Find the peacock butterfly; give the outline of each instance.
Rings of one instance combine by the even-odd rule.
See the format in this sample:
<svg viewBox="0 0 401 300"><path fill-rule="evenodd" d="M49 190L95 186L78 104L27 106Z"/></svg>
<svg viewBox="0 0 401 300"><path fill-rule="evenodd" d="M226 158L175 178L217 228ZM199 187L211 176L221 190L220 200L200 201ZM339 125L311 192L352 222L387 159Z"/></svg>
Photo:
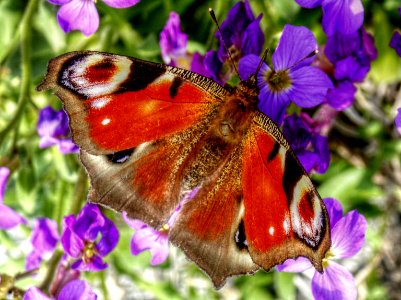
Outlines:
<svg viewBox="0 0 401 300"><path fill-rule="evenodd" d="M325 206L308 176L275 123L257 109L258 91L254 76L233 88L223 87L210 79L183 69L107 53L85 51L65 54L50 60L47 76L37 90L54 89L56 94L63 102L69 117L74 141L80 148L80 158L90 177L91 187L88 200L111 208L120 212L125 210L130 218L139 219L158 229L163 227L186 193L194 189L198 190L191 200L184 204L174 224L169 230L169 239L203 270L209 275L216 287L222 287L228 276L253 273L261 268L267 270L289 258L301 256L307 257L319 271L323 271L322 261L331 244L329 222Z"/></svg>

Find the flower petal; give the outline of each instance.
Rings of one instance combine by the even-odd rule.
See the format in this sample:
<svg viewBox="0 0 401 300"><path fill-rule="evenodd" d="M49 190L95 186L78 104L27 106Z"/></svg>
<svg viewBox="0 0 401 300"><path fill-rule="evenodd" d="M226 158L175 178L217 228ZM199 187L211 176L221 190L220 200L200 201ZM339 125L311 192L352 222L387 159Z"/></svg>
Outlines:
<svg viewBox="0 0 401 300"><path fill-rule="evenodd" d="M22 300L53 300L49 297L39 289L36 287L30 287L25 293L23 296Z"/></svg>
<svg viewBox="0 0 401 300"><path fill-rule="evenodd" d="M0 230L7 230L12 228L20 224L27 224L27 220L12 209L4 204L0 204Z"/></svg>
<svg viewBox="0 0 401 300"><path fill-rule="evenodd" d="M399 57L400 56L401 58L401 33L399 31L395 31L393 34L389 44L389 46L395 50Z"/></svg>
<svg viewBox="0 0 401 300"><path fill-rule="evenodd" d="M319 155L311 151L306 150L296 153L296 154L301 164L305 170L308 174L317 166L320 160Z"/></svg>
<svg viewBox="0 0 401 300"><path fill-rule="evenodd" d="M99 24L99 17L94 1L71 0L72 1L62 6L58 12L57 17L59 24L64 32L68 33L72 30L80 30L83 34L87 36L91 35L97 31Z"/></svg>
<svg viewBox="0 0 401 300"><path fill-rule="evenodd" d="M324 1L322 0L295 0L301 7L308 8L314 8L320 5Z"/></svg>
<svg viewBox="0 0 401 300"><path fill-rule="evenodd" d="M310 66L306 66L290 73L291 81L291 87L289 91L289 96L292 101L299 106L305 108L309 108L317 105L322 103L325 99L328 89L334 87L330 79L324 72L319 69L315 67Z"/></svg>
<svg viewBox="0 0 401 300"><path fill-rule="evenodd" d="M71 268L75 270L85 271L92 272L96 272L101 271L107 268L108 264L104 262L100 256L94 255L89 261L85 262L81 259L79 259L71 265Z"/></svg>
<svg viewBox="0 0 401 300"><path fill-rule="evenodd" d="M330 222L330 228L333 228L337 222L341 219L343 214L343 210L340 202L334 198L326 198L324 199L323 200L325 205L329 216Z"/></svg>
<svg viewBox="0 0 401 300"><path fill-rule="evenodd" d="M77 153L79 153L79 147L74 143L73 142L71 138L67 138L69 139L64 139L60 140L57 142L59 149L60 152L64 154Z"/></svg>
<svg viewBox="0 0 401 300"><path fill-rule="evenodd" d="M162 263L167 259L169 255L169 251L168 236L166 235L159 235L159 236L156 240L154 245L150 250L152 256L151 263L153 265L158 265Z"/></svg>
<svg viewBox="0 0 401 300"><path fill-rule="evenodd" d="M79 300L96 300L97 298L96 294L93 292L90 286L86 281L77 279L78 280L75 280L71 281L62 288L59 295L57 299L64 300L70 299Z"/></svg>
<svg viewBox="0 0 401 300"><path fill-rule="evenodd" d="M5 190L7 182L8 177L10 173L10 170L6 167L0 167L0 204L4 202L4 198Z"/></svg>
<svg viewBox="0 0 401 300"><path fill-rule="evenodd" d="M398 108L397 111L397 113L394 121L395 123L396 128L399 134L401 135L401 108Z"/></svg>
<svg viewBox="0 0 401 300"><path fill-rule="evenodd" d="M169 18L160 35L160 46L163 60L165 64L175 63L175 61L181 57L185 56L187 50L188 36L181 31L180 22L180 18L178 14L174 12L170 12Z"/></svg>
<svg viewBox="0 0 401 300"><path fill-rule="evenodd" d="M256 20L252 21L252 22L246 29L243 35L242 42L241 54L243 55L254 54L258 55L261 53L264 43L264 35L262 29L261 31L260 22L262 15L260 15Z"/></svg>
<svg viewBox="0 0 401 300"><path fill-rule="evenodd" d="M282 93L280 94L272 92L269 90L268 86L266 86L260 90L259 97L260 102L258 103L258 107L260 111L264 113L274 121L280 126L283 121L286 109L290 103L290 99L287 93Z"/></svg>
<svg viewBox="0 0 401 300"><path fill-rule="evenodd" d="M103 0L107 5L116 8L126 8L137 4L141 0Z"/></svg>
<svg viewBox="0 0 401 300"><path fill-rule="evenodd" d="M317 155L319 159L317 163L314 167L315 171L318 173L322 174L326 172L329 166L330 162L330 151L327 137L317 134L313 137L312 144L314 151Z"/></svg>
<svg viewBox="0 0 401 300"><path fill-rule="evenodd" d="M332 252L336 258L345 258L350 257L356 254L360 251L363 246L365 242L365 235L367 228L367 222L364 216L359 214L355 209L347 214L335 224L331 231L332 245Z"/></svg>
<svg viewBox="0 0 401 300"><path fill-rule="evenodd" d="M350 34L357 31L362 26L364 17L364 9L361 0L325 0L322 5L323 11L323 16L322 25L325 32L328 36L334 35L337 32L344 34Z"/></svg>
<svg viewBox="0 0 401 300"><path fill-rule="evenodd" d="M238 69L241 79L241 80L246 81L253 75L255 75L256 70L258 66L262 59L258 56L253 54L249 54L241 58L238 64ZM264 88L262 87L268 84L264 81L263 74L270 70L270 69L264 62L258 75L262 75L262 76L258 76L258 86Z"/></svg>
<svg viewBox="0 0 401 300"><path fill-rule="evenodd" d="M318 48L316 40L312 32L304 26L293 26L287 24L284 28L277 47L272 57L273 64L276 72L280 70L284 70L288 68L295 70L305 66L310 65L314 58L312 57L305 59L305 58Z"/></svg>
<svg viewBox="0 0 401 300"><path fill-rule="evenodd" d="M131 252L133 255L137 255L142 252L151 249L155 243L158 237L161 233L158 231L154 229L149 226L146 227L138 230L134 233L134 234L131 240Z"/></svg>
<svg viewBox="0 0 401 300"><path fill-rule="evenodd" d="M78 235L74 233L73 228L74 223L75 225L75 219L74 215L70 215L63 218L63 227L62 232L61 243L66 253L70 256L76 258L80 257L81 253L84 248L84 242Z"/></svg>
<svg viewBox="0 0 401 300"><path fill-rule="evenodd" d="M370 65L363 65L357 61L356 57L350 56L346 58L338 61L335 66L335 71L334 75L335 79L340 81L343 80L348 80L352 82L361 82L365 79L366 75L370 69Z"/></svg>
<svg viewBox="0 0 401 300"><path fill-rule="evenodd" d="M98 253L102 256L105 256L113 250L116 246L119 240L119 233L117 228L113 222L110 219L106 218L104 227L102 229L102 236L100 240L96 245L96 249Z"/></svg>
<svg viewBox="0 0 401 300"><path fill-rule="evenodd" d="M80 236L82 240L87 240L94 241L97 239L98 235L102 230L105 223L105 218L104 216L96 204L90 203L86 203L76 218L73 228L74 233Z"/></svg>
<svg viewBox="0 0 401 300"><path fill-rule="evenodd" d="M353 103L356 90L355 86L351 82L347 81L344 81L340 82L333 88L328 91L326 99L327 99L327 103L335 109L340 111L345 109L347 108Z"/></svg>
<svg viewBox="0 0 401 300"><path fill-rule="evenodd" d="M50 3L56 5L62 5L67 3L71 1L72 0L46 0Z"/></svg>
<svg viewBox="0 0 401 300"><path fill-rule="evenodd" d="M324 273L315 272L314 276L312 280L312 292L315 300L352 300L357 298L357 292L355 282L353 277L351 273L344 267L330 260L328 267L324 268Z"/></svg>
<svg viewBox="0 0 401 300"><path fill-rule="evenodd" d="M288 259L282 264L276 266L276 269L280 272L303 272L308 269L312 268L313 266L309 259L308 259L304 257L299 257L295 259Z"/></svg>

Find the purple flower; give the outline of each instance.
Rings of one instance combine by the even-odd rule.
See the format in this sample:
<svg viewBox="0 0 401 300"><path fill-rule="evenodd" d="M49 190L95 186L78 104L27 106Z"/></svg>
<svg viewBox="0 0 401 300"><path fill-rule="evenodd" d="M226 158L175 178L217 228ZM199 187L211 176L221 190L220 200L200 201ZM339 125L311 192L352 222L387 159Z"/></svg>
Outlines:
<svg viewBox="0 0 401 300"><path fill-rule="evenodd" d="M53 220L45 218L37 218L34 229L32 233L31 239L32 249L31 253L28 255L25 268L28 271L39 267L42 259L52 254L60 238L58 232L57 227L57 223Z"/></svg>
<svg viewBox="0 0 401 300"><path fill-rule="evenodd" d="M87 203L76 218L73 214L63 218L63 230L61 240L62 245L66 253L70 256L77 259L72 265L72 269L87 271L98 271L107 268L107 264L101 259L114 249L118 242L119 236L118 230L114 224L110 219L106 218L95 204ZM97 238L100 234L100 239Z"/></svg>
<svg viewBox="0 0 401 300"><path fill-rule="evenodd" d="M220 46L218 51L210 51L206 54L205 61L205 67L211 74L213 79L218 82L222 83L230 77L233 71L231 61L227 60L228 56L227 51L224 46L224 44L228 47L234 61L238 61L243 56L250 54L260 55L264 44L264 36L260 26L260 21L263 15L260 15L255 19L248 1L240 1L231 8L226 19L220 26L222 35L217 31L216 36L220 41Z"/></svg>
<svg viewBox="0 0 401 300"><path fill-rule="evenodd" d="M401 33L399 31L395 31L392 36L390 43L389 42L390 47L391 47L395 50L399 57L400 56L401 58Z"/></svg>
<svg viewBox="0 0 401 300"><path fill-rule="evenodd" d="M334 83L334 87L330 89L327 95L327 103L337 110L342 110L347 108L353 103L356 90L354 83L363 81L370 69L371 63L377 56L377 51L374 45L374 41L372 36L366 32L364 28L363 28L349 35L337 34L329 37L325 49L325 53L328 59L332 64L333 70L330 72L333 78Z"/></svg>
<svg viewBox="0 0 401 300"><path fill-rule="evenodd" d="M180 19L178 14L174 12L170 12L169 18L165 26L160 34L160 44L162 56L164 63L188 69L190 60L187 54L187 50L188 36L181 31L180 24Z"/></svg>
<svg viewBox="0 0 401 300"><path fill-rule="evenodd" d="M197 73L210 78L212 77L212 73L206 68L205 61L205 56L204 56L197 52L195 52L192 59L190 71Z"/></svg>
<svg viewBox="0 0 401 300"><path fill-rule="evenodd" d="M283 133L289 142L291 146L307 173L309 173L313 170L319 173L325 173L328 167L330 160L330 154L327 137L320 135L314 128L314 121L305 113L301 113L300 116L294 114L285 118L283 125Z"/></svg>
<svg viewBox="0 0 401 300"><path fill-rule="evenodd" d="M70 131L68 121L68 117L64 110L56 111L52 107L48 106L40 111L38 120L37 127L38 134L40 138L39 147L42 148L46 148L54 145L58 145L60 152L64 154L73 153L77 153L79 149L72 141L70 137L68 137Z"/></svg>
<svg viewBox="0 0 401 300"><path fill-rule="evenodd" d="M9 169L5 167L0 167L0 230L7 230L12 228L20 224L27 224L27 220L21 216L16 212L9 207L3 204L4 203L5 187L6 189L7 179L10 173Z"/></svg>
<svg viewBox="0 0 401 300"><path fill-rule="evenodd" d="M321 70L310 65L313 59L310 55L317 49L317 45L316 40L311 31L302 26L285 25L283 32L277 47L272 57L274 70L270 69L264 62L260 71L257 75L257 84L260 90L258 107L263 112L280 125L282 121L287 107L291 101L301 107L308 108L318 105L324 101L328 89L332 87L332 83L328 76ZM242 58L239 63L239 72L242 80L247 80L250 76L254 75L261 60L257 55L249 55Z"/></svg>
<svg viewBox="0 0 401 300"><path fill-rule="evenodd" d="M125 211L122 215L125 221L135 232L131 240L131 253L136 256L142 252L149 250L152 256L151 263L153 265L157 265L163 263L167 258L169 254L168 232L173 225L183 205L194 197L198 191L198 189L194 189L194 190L185 195L165 225L161 229L157 230L139 220L133 220L128 218Z"/></svg>
<svg viewBox="0 0 401 300"><path fill-rule="evenodd" d="M358 298L354 279L351 273L344 267L333 260L336 259L348 258L357 254L363 246L365 242L365 235L367 227L367 223L365 218L355 210L352 211L343 216L341 204L337 200L330 198L324 199L330 220L332 245L330 249L323 260L323 266L324 270L323 274L315 271L311 284L312 286L312 292L315 299L329 300L354 299ZM281 265L277 266L278 271L293 272L302 272L313 267L308 259L301 257L296 259L288 259Z"/></svg>
<svg viewBox="0 0 401 300"><path fill-rule="evenodd" d="M67 33L73 30L80 30L84 35L89 36L97 31L99 24L99 16L95 5L96 1L90 0L48 0L51 4L58 5L62 5L58 12L57 17L58 22L63 31ZM126 8L136 4L141 0L103 0L103 2L109 6L116 8Z"/></svg>
<svg viewBox="0 0 401 300"><path fill-rule="evenodd" d="M395 119L395 125L397 130L400 135L401 135L401 108L398 108L397 113Z"/></svg>
<svg viewBox="0 0 401 300"><path fill-rule="evenodd" d="M57 298L57 300L96 300L97 298L96 294L92 290L90 286L86 281L82 280L72 280L68 284L64 286ZM27 290L22 299L25 300L51 300L56 298L50 298L36 287L32 287Z"/></svg>
<svg viewBox="0 0 401 300"><path fill-rule="evenodd" d="M299 5L305 8L313 8L318 6L322 6L323 12L323 16L322 25L325 32L328 36L330 36L336 33L349 34L358 30L362 26L364 17L364 9L361 0L295 0Z"/></svg>

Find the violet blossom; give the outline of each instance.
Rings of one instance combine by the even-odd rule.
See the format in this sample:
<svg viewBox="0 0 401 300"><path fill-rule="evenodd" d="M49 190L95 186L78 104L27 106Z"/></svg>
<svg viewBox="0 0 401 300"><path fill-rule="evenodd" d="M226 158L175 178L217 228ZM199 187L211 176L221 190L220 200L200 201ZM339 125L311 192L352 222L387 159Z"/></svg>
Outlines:
<svg viewBox="0 0 401 300"><path fill-rule="evenodd" d="M62 288L57 298L52 298L48 296L36 287L32 287L27 290L23 296L22 300L50 300L54 299L61 300L97 300L97 295L93 291L90 286L86 281L78 279L71 281Z"/></svg>
<svg viewBox="0 0 401 300"><path fill-rule="evenodd" d="M330 161L330 152L327 137L320 135L318 131L314 127L314 121L305 113L301 113L300 116L294 114L285 118L283 125L283 134L289 142L293 151L294 151L306 172L309 173L313 170L319 173L323 173L327 171Z"/></svg>
<svg viewBox="0 0 401 300"><path fill-rule="evenodd" d="M72 214L63 218L63 228L61 240L62 245L66 253L71 257L77 259L72 265L72 269L87 271L99 271L107 268L107 264L102 259L115 248L118 242L119 236L118 230L112 221L103 215L97 205L91 203L87 203L76 217Z"/></svg>
<svg viewBox="0 0 401 300"><path fill-rule="evenodd" d="M365 217L354 210L343 216L341 204L336 200L332 198L325 198L324 202L326 206L330 220L331 234L332 244L323 261L323 272L322 274L315 270L311 283L313 296L318 300L351 300L357 298L357 292L354 278L348 270L334 260L352 257L360 251L365 242L365 235L367 227L367 223ZM303 272L309 269L313 269L311 262L302 256L296 259L288 259L281 265L277 266L277 271L292 272Z"/></svg>
<svg viewBox="0 0 401 300"><path fill-rule="evenodd" d="M28 256L26 260L26 271L32 270L38 268L43 258L48 257L53 253L58 242L60 237L59 236L57 228L57 223L53 220L45 218L38 218L35 223L31 238L32 251Z"/></svg>
<svg viewBox="0 0 401 300"><path fill-rule="evenodd" d="M260 26L261 14L256 19L254 16L248 1L249 0L241 1L235 4L230 10L225 21L223 21L220 27L222 35L217 31L216 36L220 41L220 46L218 51L208 51L204 58L205 67L211 75L211 78L220 83L224 83L229 78L233 72L232 63L228 58L228 54L224 44L227 46L234 61L238 62L241 57L250 54L260 55L264 44L264 35Z"/></svg>
<svg viewBox="0 0 401 300"><path fill-rule="evenodd" d="M37 127L38 134L40 138L39 147L42 148L46 148L55 145L57 145L61 153L65 154L72 153L78 153L79 149L72 141L71 137L69 137L70 131L68 121L68 117L64 110L56 111L51 106L47 106L40 111L38 120Z"/></svg>
<svg viewBox="0 0 401 300"><path fill-rule="evenodd" d="M291 101L303 108L310 108L322 103L325 99L328 89L332 87L332 83L329 77L321 70L310 65L313 59L311 55L317 48L316 40L311 31L305 27L299 26L286 25L272 58L274 71L264 62L257 76L257 84L260 90L258 107L262 112L281 125L287 108ZM247 55L240 60L239 65L239 72L242 80L248 80L251 76L255 74L257 67L261 61L261 57L254 55Z"/></svg>
<svg viewBox="0 0 401 300"><path fill-rule="evenodd" d="M190 58L187 52L188 36L181 31L180 24L180 19L179 15L175 12L170 12L169 18L160 35L160 45L162 56L164 63L174 66L177 66L182 68L189 69Z"/></svg>
<svg viewBox="0 0 401 300"><path fill-rule="evenodd" d="M325 33L330 36L336 33L345 34L350 34L355 32L362 27L364 16L364 9L361 0L295 0L299 5L305 8L314 8L322 5L323 15L322 25Z"/></svg>
<svg viewBox="0 0 401 300"><path fill-rule="evenodd" d="M135 232L131 240L131 253L135 256L145 251L149 250L151 254L151 265L157 265L163 263L168 258L169 252L168 233L170 229L174 224L183 205L192 199L199 190L196 188L185 195L165 225L158 230L155 229L143 222L136 219L129 219L125 211L124 211L122 215L125 221Z"/></svg>
<svg viewBox="0 0 401 300"><path fill-rule="evenodd" d="M96 7L96 1L90 0L47 0L52 4L61 6L57 14L57 19L59 24L63 31L67 33L73 30L80 30L84 35L89 36L96 32L99 26L99 16ZM116 8L126 8L136 4L141 0L101 0L107 5Z"/></svg>
<svg viewBox="0 0 401 300"><path fill-rule="evenodd" d="M401 33L399 30L395 30L393 34L389 44L389 46L395 50L399 57L400 56L401 58ZM401 15L401 6L398 10L400 15Z"/></svg>
<svg viewBox="0 0 401 300"><path fill-rule="evenodd" d="M355 83L359 83L363 81L370 69L371 63L377 56L377 51L374 44L373 36L367 33L363 27L359 30L349 35L340 34L336 34L328 38L324 53L332 64L331 73L334 83L334 87L330 89L327 95L327 103L337 110L342 110L347 108L353 103L356 90Z"/></svg>
<svg viewBox="0 0 401 300"><path fill-rule="evenodd" d="M20 224L27 224L27 220L19 214L9 207L4 204L4 198L7 181L10 171L7 167L0 167L0 230L7 230L15 227Z"/></svg>

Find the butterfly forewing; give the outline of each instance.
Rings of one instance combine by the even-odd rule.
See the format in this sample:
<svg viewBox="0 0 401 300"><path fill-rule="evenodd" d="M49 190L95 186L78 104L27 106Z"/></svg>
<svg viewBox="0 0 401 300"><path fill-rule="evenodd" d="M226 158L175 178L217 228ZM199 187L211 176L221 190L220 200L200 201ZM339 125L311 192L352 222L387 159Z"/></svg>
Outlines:
<svg viewBox="0 0 401 300"><path fill-rule="evenodd" d="M147 141L156 140L172 134L180 132L199 122L221 102L226 92L221 86L211 80L197 74L177 68L112 54L96 52L71 52L58 57L50 61L47 74L43 83L39 86L38 90L53 88L57 96L62 100L69 115L74 141L84 150L93 154L107 154L132 148Z"/></svg>

